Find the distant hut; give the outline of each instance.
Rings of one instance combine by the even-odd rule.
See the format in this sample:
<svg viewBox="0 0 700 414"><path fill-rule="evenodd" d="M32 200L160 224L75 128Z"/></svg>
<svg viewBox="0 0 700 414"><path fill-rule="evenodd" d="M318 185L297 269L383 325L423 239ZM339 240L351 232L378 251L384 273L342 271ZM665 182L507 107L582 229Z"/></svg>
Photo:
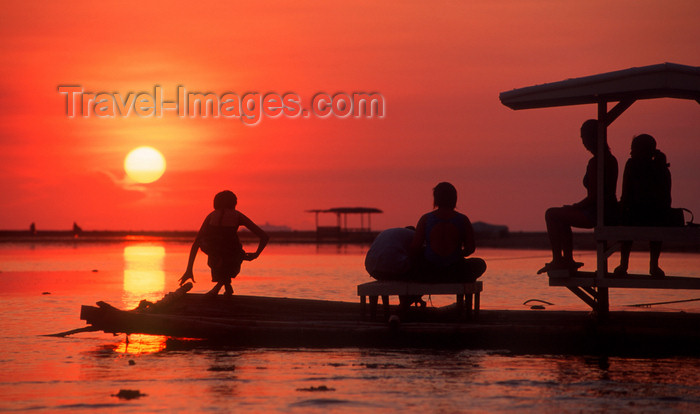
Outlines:
<svg viewBox="0 0 700 414"><path fill-rule="evenodd" d="M373 236L371 229L371 215L374 214L384 213L380 209L368 207L334 207L336 208L307 210L307 212L314 213L315 217L316 233L317 239L333 239L349 241L356 241L371 240ZM334 214L336 217L336 226L322 226L319 221L319 214ZM353 227L348 225L348 215L359 215L360 222L357 228L356 223Z"/></svg>
<svg viewBox="0 0 700 414"><path fill-rule="evenodd" d="M479 238L500 238L507 237L509 233L508 227L504 225L496 225L479 221L473 223L473 227L475 235Z"/></svg>

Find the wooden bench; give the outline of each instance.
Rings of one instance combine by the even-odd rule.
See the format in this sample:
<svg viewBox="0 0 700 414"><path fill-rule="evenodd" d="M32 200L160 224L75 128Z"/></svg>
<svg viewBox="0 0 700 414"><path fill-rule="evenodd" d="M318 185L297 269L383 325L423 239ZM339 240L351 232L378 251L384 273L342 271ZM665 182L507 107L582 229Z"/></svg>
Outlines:
<svg viewBox="0 0 700 414"><path fill-rule="evenodd" d="M616 242L625 240L638 241L670 241L681 242L693 248L700 246L700 226L690 225L682 227L644 227L622 226L605 226L596 228L594 233L598 247L596 256L598 269L605 270L600 272L589 272L579 271L571 273L567 270L553 270L548 272L550 286L564 286L581 299L600 315L604 316L609 310L609 289L614 288L659 289L679 289L696 290L700 289L700 278L667 275L661 278L654 278L649 275L636 275L632 274L622 277L615 276L608 271L608 259L616 250Z"/></svg>
<svg viewBox="0 0 700 414"><path fill-rule="evenodd" d="M398 281L375 281L357 285L357 292L361 299L363 320L366 316L366 307L367 299L369 295L371 319L375 319L378 299L381 295L385 316L388 320L390 314L389 295L403 296L441 295L448 294L456 295L458 317L464 315L466 301L466 317L478 316L480 305L480 293L483 289L483 282L479 281L468 283L421 283Z"/></svg>
<svg viewBox="0 0 700 414"><path fill-rule="evenodd" d="M598 278L595 272L578 271L572 275L567 271L549 271L549 286L559 286L566 287L594 310L605 311L604 309L599 309L600 298L599 294L600 289L621 288L652 289L673 289L700 290L700 278L694 277L667 276L660 278L654 278L648 275L640 275L630 274L626 276L620 277L607 273L605 278Z"/></svg>

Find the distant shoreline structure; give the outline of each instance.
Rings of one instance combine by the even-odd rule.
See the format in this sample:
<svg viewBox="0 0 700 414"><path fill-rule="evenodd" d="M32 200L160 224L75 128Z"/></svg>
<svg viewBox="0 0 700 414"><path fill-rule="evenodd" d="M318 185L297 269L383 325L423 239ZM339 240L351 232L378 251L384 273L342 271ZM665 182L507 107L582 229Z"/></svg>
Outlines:
<svg viewBox="0 0 700 414"><path fill-rule="evenodd" d="M0 230L0 244L11 243L40 243L44 244L57 243L73 243L156 242L160 241L190 243L196 235L197 231L145 231L83 230L79 236L75 236L71 230L54 230L38 231L34 234L26 230ZM535 250L548 250L550 246L546 232L511 232L500 234L476 232L477 248L493 248ZM373 231L360 238L332 239L319 239L315 230L302 231L290 230L270 231L271 243L280 244L348 244L369 245L380 231ZM576 250L595 250L595 240L592 232L575 233L574 242ZM700 253L700 247L684 245L672 243L664 243L663 251L674 252ZM245 230L238 233L243 241L252 240L256 237ZM649 248L647 243L635 243L634 250L645 251Z"/></svg>

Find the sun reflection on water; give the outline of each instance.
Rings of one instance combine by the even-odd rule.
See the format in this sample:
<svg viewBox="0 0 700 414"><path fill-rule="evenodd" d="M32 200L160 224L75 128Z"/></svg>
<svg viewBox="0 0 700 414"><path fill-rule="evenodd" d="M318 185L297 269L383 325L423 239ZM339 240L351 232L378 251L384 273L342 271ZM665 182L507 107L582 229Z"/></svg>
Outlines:
<svg viewBox="0 0 700 414"><path fill-rule="evenodd" d="M138 355L141 354L148 354L160 352L166 348L167 340L166 336L153 335L131 334L118 344L115 350L115 352L122 354Z"/></svg>
<svg viewBox="0 0 700 414"><path fill-rule="evenodd" d="M165 249L163 245L129 245L124 247L124 288L123 303L126 308L135 308L142 299L153 301L160 299L164 295L165 281L165 273L164 269Z"/></svg>

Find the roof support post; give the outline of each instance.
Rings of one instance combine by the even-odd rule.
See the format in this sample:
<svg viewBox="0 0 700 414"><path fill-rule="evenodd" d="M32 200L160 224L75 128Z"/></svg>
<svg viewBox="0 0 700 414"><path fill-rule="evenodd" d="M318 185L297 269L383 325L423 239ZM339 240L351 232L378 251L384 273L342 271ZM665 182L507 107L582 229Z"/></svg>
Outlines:
<svg viewBox="0 0 700 414"><path fill-rule="evenodd" d="M635 99L629 99L618 102L608 113L607 106L607 101L603 100L598 101L597 111L598 113L598 136L596 152L597 158L597 173L596 192L597 200L596 211L597 215L596 230L601 229L605 226L605 160L607 145L607 127L635 102ZM600 280L606 277L608 270L608 257L610 253L607 250L607 240L597 240L597 265L596 278ZM609 296L607 287L597 287L597 293L594 297L596 304L594 308L600 317L604 317L609 312Z"/></svg>
<svg viewBox="0 0 700 414"><path fill-rule="evenodd" d="M607 146L607 127L612 120L608 123L607 101L602 100L598 102L598 122L597 157L597 179L596 185L597 205L596 204L597 213L596 230L605 226L604 188L605 182L605 154ZM604 240L597 240L597 268L596 277L600 280L606 277L607 271L607 242ZM596 298L596 310L599 316L607 314L609 307L608 288L599 287ZM619 116L625 108L618 112L615 117Z"/></svg>
<svg viewBox="0 0 700 414"><path fill-rule="evenodd" d="M596 169L597 173L596 194L597 203L596 208L597 218L596 227L602 227L604 223L604 198L605 150L607 146L607 101L598 101L598 132L596 153L597 159L597 164Z"/></svg>

